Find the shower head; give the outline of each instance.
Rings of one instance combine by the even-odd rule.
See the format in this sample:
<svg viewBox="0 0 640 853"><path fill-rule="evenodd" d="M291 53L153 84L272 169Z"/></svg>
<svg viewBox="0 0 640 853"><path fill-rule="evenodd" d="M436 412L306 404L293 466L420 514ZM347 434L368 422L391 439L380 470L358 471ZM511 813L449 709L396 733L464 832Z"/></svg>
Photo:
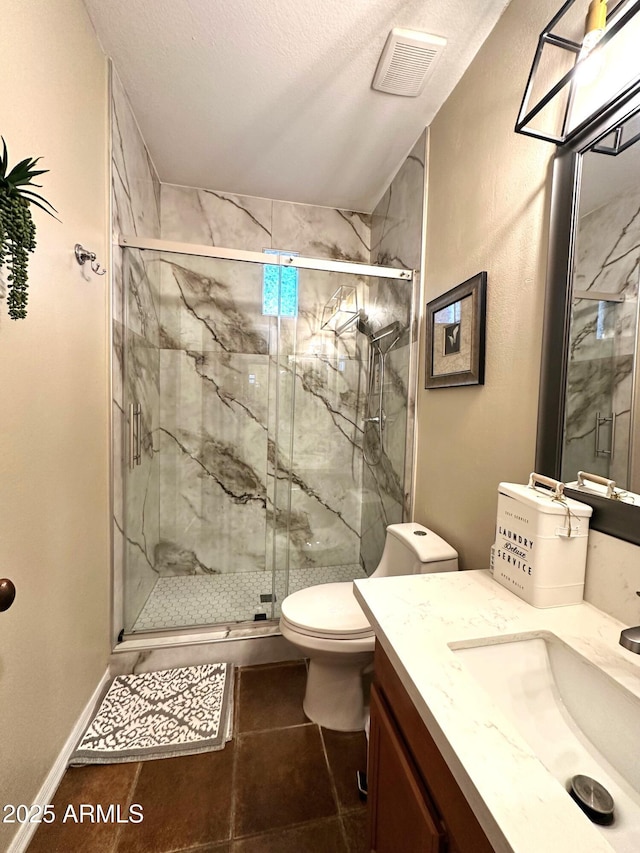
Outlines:
<svg viewBox="0 0 640 853"><path fill-rule="evenodd" d="M355 325L358 331L370 337L372 332L367 315L362 308L345 323L341 327L336 328L335 333L338 337L346 331Z"/></svg>
<svg viewBox="0 0 640 853"><path fill-rule="evenodd" d="M401 323L396 320L374 333L369 334L369 338L370 344L376 348L380 352L388 352L398 341L403 331Z"/></svg>
<svg viewBox="0 0 640 853"><path fill-rule="evenodd" d="M336 331L336 335L338 336L355 325L357 331L366 336L370 345L379 352L388 352L398 341L403 331L401 323L397 320L374 332L368 316L364 310L360 309L354 316Z"/></svg>
<svg viewBox="0 0 640 853"><path fill-rule="evenodd" d="M358 315L357 328L358 331L365 335L371 340L373 335L373 331L368 319L368 315L361 309Z"/></svg>

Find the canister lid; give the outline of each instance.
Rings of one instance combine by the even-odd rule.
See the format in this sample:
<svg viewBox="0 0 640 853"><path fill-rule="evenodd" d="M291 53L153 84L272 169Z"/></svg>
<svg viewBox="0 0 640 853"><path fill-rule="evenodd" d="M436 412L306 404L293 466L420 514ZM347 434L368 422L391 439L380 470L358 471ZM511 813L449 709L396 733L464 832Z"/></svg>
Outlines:
<svg viewBox="0 0 640 853"><path fill-rule="evenodd" d="M591 516L593 511L591 506L567 497L563 495L561 499L554 499L554 493L546 489L538 487L532 488L527 485L502 482L498 488L499 493L513 498L526 505L534 508L539 512L552 515L566 515L568 508L574 516L587 518Z"/></svg>

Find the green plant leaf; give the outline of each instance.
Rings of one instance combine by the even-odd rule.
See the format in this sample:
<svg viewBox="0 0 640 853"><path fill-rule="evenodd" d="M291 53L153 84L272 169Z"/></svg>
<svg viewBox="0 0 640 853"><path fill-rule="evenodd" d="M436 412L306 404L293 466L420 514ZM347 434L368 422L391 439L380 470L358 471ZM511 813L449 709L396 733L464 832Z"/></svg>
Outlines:
<svg viewBox="0 0 640 853"><path fill-rule="evenodd" d="M36 176L47 173L50 170L39 170L34 168L37 163L41 158L27 158L14 166L12 170L7 174L3 175L3 182L11 186L16 187L31 184Z"/></svg>
<svg viewBox="0 0 640 853"><path fill-rule="evenodd" d="M31 164L31 158L27 158L15 165L7 177L8 181L14 176L24 175L28 175Z"/></svg>
<svg viewBox="0 0 640 853"><path fill-rule="evenodd" d="M3 151L2 155L0 159L0 176L4 177L6 170L8 162L8 155L6 143L3 136L2 139Z"/></svg>
<svg viewBox="0 0 640 853"><path fill-rule="evenodd" d="M50 170L35 170L31 172L30 172L24 176L25 178L25 182L28 182L32 178L38 176L38 175L47 173ZM14 181L14 183L18 183L16 182Z"/></svg>
<svg viewBox="0 0 640 853"><path fill-rule="evenodd" d="M13 319L25 318L28 295L28 275L27 266L28 254L36 249L36 232L30 205L36 206L59 222L56 209L41 195L32 189L42 187L34 179L50 170L35 168L41 158L26 158L16 164L7 175L8 153L5 137L0 137L2 144L2 151L0 155L0 197L2 204L0 211L0 266L6 263L8 288L7 305L9 316Z"/></svg>
<svg viewBox="0 0 640 853"><path fill-rule="evenodd" d="M56 210L54 206L40 195L41 194L36 193L29 189L24 189L20 190L20 196L31 196L46 204L48 206L54 211ZM29 198L25 199L29 202L32 200Z"/></svg>
<svg viewBox="0 0 640 853"><path fill-rule="evenodd" d="M17 188L24 186L31 186L40 187L43 185L31 182L28 178L22 181L12 182L13 188ZM18 192L22 192L24 190L18 189Z"/></svg>
<svg viewBox="0 0 640 853"><path fill-rule="evenodd" d="M62 221L50 211L52 210L57 213L56 209L48 202L44 199L41 200L51 208L51 210L48 209L39 202L34 199L27 199L28 203L34 205L38 207L53 218L60 222ZM41 198L39 195L37 198Z"/></svg>

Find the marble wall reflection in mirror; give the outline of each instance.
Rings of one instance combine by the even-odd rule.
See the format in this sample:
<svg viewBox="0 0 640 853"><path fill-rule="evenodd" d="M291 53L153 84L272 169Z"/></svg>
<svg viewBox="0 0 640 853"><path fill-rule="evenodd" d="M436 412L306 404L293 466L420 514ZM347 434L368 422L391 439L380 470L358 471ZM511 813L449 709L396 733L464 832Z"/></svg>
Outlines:
<svg viewBox="0 0 640 853"><path fill-rule="evenodd" d="M554 159L548 272L543 341L536 470L568 483L576 480L579 470L613 479L620 489L640 493L640 364L639 335L640 223L640 80L631 96L611 109L572 143L559 149ZM570 491L571 496L594 505L592 527L640 544L640 501L624 503Z"/></svg>
<svg viewBox="0 0 640 853"><path fill-rule="evenodd" d="M614 480L620 488L640 492L640 484L636 453L632 453L633 425L640 422L633 407L638 405L636 358L638 331L638 282L640 270L640 144L636 143L617 152L613 132L582 155L576 220L566 398L561 477L565 482L575 480L580 469ZM624 134L631 136L628 124Z"/></svg>

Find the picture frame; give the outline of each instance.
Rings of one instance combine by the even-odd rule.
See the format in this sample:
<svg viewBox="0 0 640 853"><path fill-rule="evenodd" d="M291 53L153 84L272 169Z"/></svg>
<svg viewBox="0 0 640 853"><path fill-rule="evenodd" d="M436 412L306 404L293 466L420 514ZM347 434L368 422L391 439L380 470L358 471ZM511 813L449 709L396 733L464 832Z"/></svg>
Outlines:
<svg viewBox="0 0 640 853"><path fill-rule="evenodd" d="M484 384L485 362L485 340L487 272L482 271L426 304L426 351L425 389L432 389Z"/></svg>

